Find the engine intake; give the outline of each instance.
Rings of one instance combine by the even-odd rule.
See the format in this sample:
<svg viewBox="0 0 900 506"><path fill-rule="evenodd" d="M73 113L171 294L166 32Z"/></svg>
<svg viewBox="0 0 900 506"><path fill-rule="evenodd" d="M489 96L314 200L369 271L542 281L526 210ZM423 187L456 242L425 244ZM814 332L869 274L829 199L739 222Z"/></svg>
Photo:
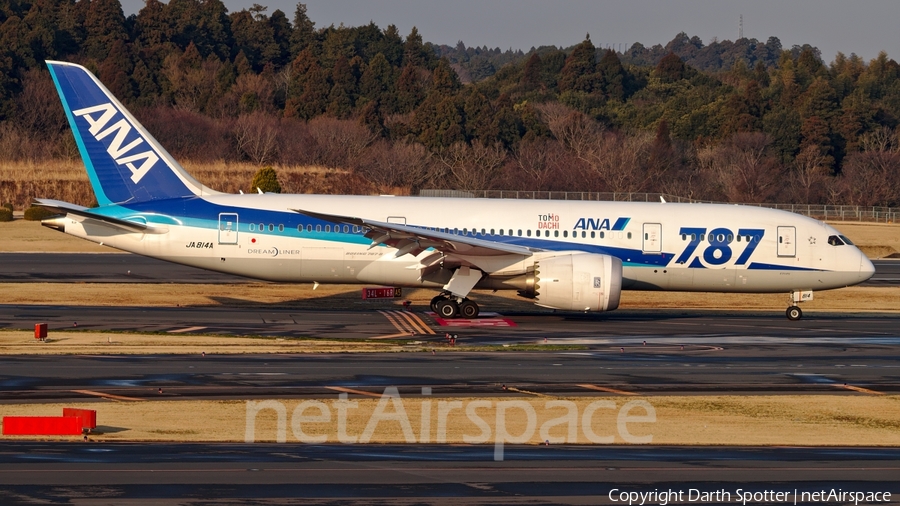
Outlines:
<svg viewBox="0 0 900 506"><path fill-rule="evenodd" d="M611 311L618 307L620 299L622 283L622 261L614 256L585 253L574 253L541 259L535 262L533 269L529 269L526 276L526 288L519 293L525 297L534 298L537 305L557 309L581 311Z"/></svg>

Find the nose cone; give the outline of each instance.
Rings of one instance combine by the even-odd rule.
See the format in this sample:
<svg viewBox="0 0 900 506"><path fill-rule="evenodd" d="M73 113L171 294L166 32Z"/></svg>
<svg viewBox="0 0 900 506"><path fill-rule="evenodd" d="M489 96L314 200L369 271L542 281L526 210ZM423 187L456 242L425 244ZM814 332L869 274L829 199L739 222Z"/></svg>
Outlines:
<svg viewBox="0 0 900 506"><path fill-rule="evenodd" d="M871 261L868 259L862 251L860 251L860 263L859 278L859 282L863 282L869 279L873 276L875 272L875 268Z"/></svg>

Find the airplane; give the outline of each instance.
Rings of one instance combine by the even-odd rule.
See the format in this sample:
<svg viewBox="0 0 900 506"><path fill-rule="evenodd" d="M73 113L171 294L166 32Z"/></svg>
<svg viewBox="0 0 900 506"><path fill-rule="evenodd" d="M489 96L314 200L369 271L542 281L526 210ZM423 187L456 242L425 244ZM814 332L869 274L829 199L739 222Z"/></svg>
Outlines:
<svg viewBox="0 0 900 506"><path fill-rule="evenodd" d="M56 61L47 62L99 205L91 208L55 200L36 199L35 203L60 214L41 223L56 230L118 249L171 262L263 280L291 283L373 284L438 290L429 306L441 318L477 318L481 309L469 296L473 289L514 290L541 307L578 312L611 311L618 307L622 290L663 290L693 292L788 293L787 319L798 320L803 316L798 304L812 299L813 291L841 288L865 282L875 271L867 257L835 228L811 218L779 210L726 204L617 202L279 194L267 193L225 194L206 187L189 175L92 73L78 64Z"/></svg>

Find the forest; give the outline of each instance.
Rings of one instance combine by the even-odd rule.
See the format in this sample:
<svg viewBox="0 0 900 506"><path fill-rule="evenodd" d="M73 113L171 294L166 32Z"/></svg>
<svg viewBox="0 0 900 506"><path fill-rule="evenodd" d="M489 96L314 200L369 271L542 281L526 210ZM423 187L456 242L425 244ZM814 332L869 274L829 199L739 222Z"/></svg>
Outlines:
<svg viewBox="0 0 900 506"><path fill-rule="evenodd" d="M620 51L595 47L589 35L570 48L540 47L524 51L429 44L415 27L405 36L395 26L317 27L301 2L291 15L259 5L230 13L220 0L149 0L136 15L125 17L118 0L0 0L0 163L14 168L0 172L0 184L24 193L36 191L9 173L17 167L72 163L79 155L43 60L61 59L89 67L178 160L203 164L275 166L287 191L321 191L304 176L304 170L325 170L341 181L326 192L416 194L420 189L658 192L697 200L900 206L900 65L883 53L871 61L838 53L829 64L811 45L783 48L778 38L704 42L681 32L665 46L633 45ZM250 175L238 181L203 182L223 191L248 190Z"/></svg>

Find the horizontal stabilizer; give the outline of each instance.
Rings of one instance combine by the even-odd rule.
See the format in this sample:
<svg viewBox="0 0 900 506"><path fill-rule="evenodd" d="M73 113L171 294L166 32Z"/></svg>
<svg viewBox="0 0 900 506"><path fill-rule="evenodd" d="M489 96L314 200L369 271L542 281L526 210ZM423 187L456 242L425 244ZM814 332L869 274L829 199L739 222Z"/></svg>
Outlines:
<svg viewBox="0 0 900 506"><path fill-rule="evenodd" d="M35 199L35 205L36 205L61 214L70 214L99 221L125 230L129 232L146 233L157 233L161 232L145 224L111 217L91 212L90 208L85 207L61 201L46 199Z"/></svg>

